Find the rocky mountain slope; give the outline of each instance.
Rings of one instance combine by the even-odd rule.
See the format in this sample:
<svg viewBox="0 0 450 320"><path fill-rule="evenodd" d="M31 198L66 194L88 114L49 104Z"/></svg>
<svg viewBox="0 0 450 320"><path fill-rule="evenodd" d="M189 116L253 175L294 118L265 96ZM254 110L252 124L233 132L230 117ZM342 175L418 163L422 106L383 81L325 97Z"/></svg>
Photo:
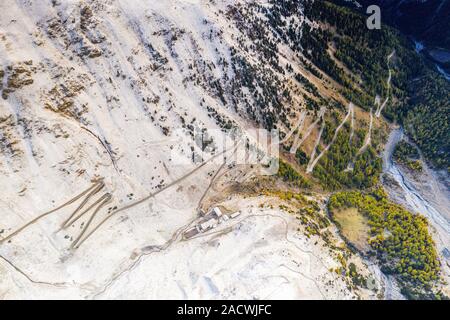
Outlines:
<svg viewBox="0 0 450 320"><path fill-rule="evenodd" d="M377 184L382 165L378 156L387 128L382 116L394 114L403 83L409 75L400 71L413 53L389 34L375 34L367 51L375 55L369 70L351 54L343 56L348 29L337 38L331 33L330 7L319 8L312 1L230 1L176 0L144 2L115 0L46 1L10 0L0 3L0 126L1 236L0 297L5 298L75 297L80 298L112 297L251 298L279 297L296 298L382 298L385 280L376 265L348 249L334 225L327 220L325 205L328 190L349 187L370 187ZM229 156L233 151L221 137L232 128L251 141L255 128L277 129L282 143L280 173L261 182L259 167L219 162L215 157L200 164L198 157L222 150ZM242 215L191 241L183 233L202 221L200 209L207 211L217 204ZM296 199L281 192L306 189L309 198ZM209 137L207 145L197 140L199 132ZM359 271L346 272L349 262ZM343 23L346 14L340 13L337 23ZM55 212L48 212L66 202L66 206ZM376 40L387 44L379 51ZM267 197L258 198L263 189Z"/></svg>

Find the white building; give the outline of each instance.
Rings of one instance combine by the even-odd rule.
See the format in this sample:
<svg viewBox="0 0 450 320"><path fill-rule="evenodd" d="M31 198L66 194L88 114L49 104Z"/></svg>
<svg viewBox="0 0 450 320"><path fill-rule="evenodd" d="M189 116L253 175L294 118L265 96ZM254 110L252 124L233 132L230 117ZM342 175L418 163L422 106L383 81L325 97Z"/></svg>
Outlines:
<svg viewBox="0 0 450 320"><path fill-rule="evenodd" d="M213 208L213 212L219 219L222 215L222 214L221 210L217 207Z"/></svg>
<svg viewBox="0 0 450 320"><path fill-rule="evenodd" d="M201 232L203 232L213 228L217 226L217 220L214 218L212 218L200 224L200 228Z"/></svg>
<svg viewBox="0 0 450 320"><path fill-rule="evenodd" d="M233 213L229 216L232 218L235 218L241 214L241 211L238 211Z"/></svg>

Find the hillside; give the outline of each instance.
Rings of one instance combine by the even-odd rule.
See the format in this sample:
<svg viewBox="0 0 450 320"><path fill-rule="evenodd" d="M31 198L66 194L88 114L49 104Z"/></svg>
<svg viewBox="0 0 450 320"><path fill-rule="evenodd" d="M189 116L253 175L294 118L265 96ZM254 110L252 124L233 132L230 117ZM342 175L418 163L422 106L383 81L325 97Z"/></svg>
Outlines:
<svg viewBox="0 0 450 320"><path fill-rule="evenodd" d="M384 298L389 282L371 259L351 249L327 214L327 202L331 192L350 189L368 190L379 185L382 169L381 152L389 131L389 121L400 121L428 158L438 166L449 166L449 151L445 139L448 132L446 85L398 31L388 27L368 33L363 16L326 1L238 1L174 0L145 2L117 0L42 1L10 0L0 2L0 175L1 192L0 203L0 298L97 298L146 297L201 298L266 298L369 299ZM276 176L272 173L273 158L255 129L273 130L280 135L280 163ZM413 88L425 77L430 77L427 85L443 91L429 99L424 84L422 92ZM439 286L434 275L428 279L427 290ZM250 149L263 162L248 163ZM215 208L222 208L227 218L213 217ZM419 225L422 236L431 244L424 223Z"/></svg>

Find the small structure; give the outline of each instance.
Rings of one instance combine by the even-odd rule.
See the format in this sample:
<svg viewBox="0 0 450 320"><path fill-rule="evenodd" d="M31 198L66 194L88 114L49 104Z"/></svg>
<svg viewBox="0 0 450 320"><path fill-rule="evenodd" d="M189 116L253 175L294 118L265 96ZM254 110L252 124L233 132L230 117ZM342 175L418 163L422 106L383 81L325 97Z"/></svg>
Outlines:
<svg viewBox="0 0 450 320"><path fill-rule="evenodd" d="M238 211L233 213L229 216L232 218L235 218L241 214L241 211Z"/></svg>
<svg viewBox="0 0 450 320"><path fill-rule="evenodd" d="M214 218L210 218L212 219L207 220L199 225L200 231L203 232L204 232L217 226L218 223L216 219Z"/></svg>
<svg viewBox="0 0 450 320"><path fill-rule="evenodd" d="M212 211L217 217L218 218L220 218L222 215L222 213L219 207L214 207Z"/></svg>
<svg viewBox="0 0 450 320"><path fill-rule="evenodd" d="M183 233L183 237L186 239L187 239L191 238L199 233L200 233L200 231L198 226L195 226L187 230Z"/></svg>

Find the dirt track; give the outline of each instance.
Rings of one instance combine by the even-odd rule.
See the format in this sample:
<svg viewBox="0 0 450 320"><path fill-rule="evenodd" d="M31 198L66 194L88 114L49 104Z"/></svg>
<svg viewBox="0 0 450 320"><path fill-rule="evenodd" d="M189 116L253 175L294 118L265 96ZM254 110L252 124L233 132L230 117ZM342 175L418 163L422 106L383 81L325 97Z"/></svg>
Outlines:
<svg viewBox="0 0 450 320"><path fill-rule="evenodd" d="M33 219L32 220L16 230L6 237L0 240L0 244L1 244L7 241L25 229L34 224L41 219L75 202L86 194L90 194L95 190L97 189L99 185L103 184L103 180L100 180L95 182L91 186L79 194L56 208L55 208L40 215Z"/></svg>
<svg viewBox="0 0 450 320"><path fill-rule="evenodd" d="M205 166L207 164L218 157L223 155L231 150L235 150L240 143L237 143L234 147L219 153L215 155L192 170L181 177L173 181L159 190L141 199L136 201L117 209L109 214L94 227L94 229L89 232L84 239L80 240L78 244L73 248L78 248L95 232L113 216L120 212L130 209L152 198L166 190L176 185L189 177Z"/></svg>

